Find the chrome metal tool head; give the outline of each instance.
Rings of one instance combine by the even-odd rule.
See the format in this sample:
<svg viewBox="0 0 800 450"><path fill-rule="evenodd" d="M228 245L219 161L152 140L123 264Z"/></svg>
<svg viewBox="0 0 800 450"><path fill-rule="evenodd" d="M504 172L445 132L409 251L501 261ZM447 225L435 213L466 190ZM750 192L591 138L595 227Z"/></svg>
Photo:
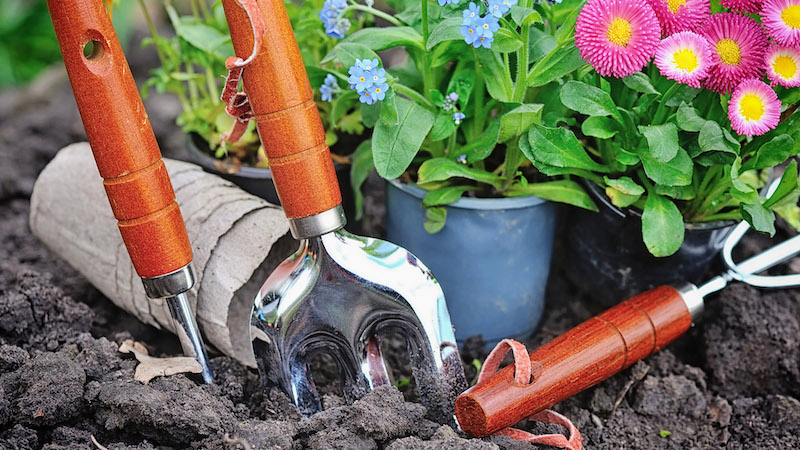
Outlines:
<svg viewBox="0 0 800 450"><path fill-rule="evenodd" d="M321 410L320 398L309 370L308 361L317 351L333 356L343 381L343 391L349 402L359 398L377 386L390 383L380 351L380 338L390 332L406 337L412 367L422 402L428 407L430 416L441 421L452 420L454 400L467 386L454 334L441 287L428 269L413 255L401 247L379 239L355 236L339 228L339 230L303 240L298 251L282 263L264 283L256 299L251 318L251 337L258 368L264 382L285 391L305 416Z"/></svg>

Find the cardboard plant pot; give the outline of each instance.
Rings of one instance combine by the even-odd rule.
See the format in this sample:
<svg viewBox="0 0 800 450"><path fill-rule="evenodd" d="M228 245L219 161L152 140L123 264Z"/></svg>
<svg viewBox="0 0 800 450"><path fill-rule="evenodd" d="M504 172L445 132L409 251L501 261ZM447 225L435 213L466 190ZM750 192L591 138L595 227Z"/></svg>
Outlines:
<svg viewBox="0 0 800 450"><path fill-rule="evenodd" d="M683 244L675 254L667 257L655 257L647 249L642 239L641 211L630 208L621 209L613 205L606 195L594 183L585 183L586 188L600 211L596 213L572 207L566 225L566 248L571 262L567 273L574 283L596 301L606 307L614 305L634 295L660 285L687 282L697 283L703 281L708 268L722 249L725 239L736 224L732 221L686 224Z"/></svg>
<svg viewBox="0 0 800 450"><path fill-rule="evenodd" d="M540 321L543 309L545 290L549 272L558 207L552 203L536 197L496 198L462 198L447 207L447 218L443 230L432 235L423 228L426 212L421 202L427 191L417 186L393 180L386 183L386 212L387 239L408 249L423 261L441 284L459 343L471 336L479 334L491 345L505 338L523 339L531 335Z"/></svg>

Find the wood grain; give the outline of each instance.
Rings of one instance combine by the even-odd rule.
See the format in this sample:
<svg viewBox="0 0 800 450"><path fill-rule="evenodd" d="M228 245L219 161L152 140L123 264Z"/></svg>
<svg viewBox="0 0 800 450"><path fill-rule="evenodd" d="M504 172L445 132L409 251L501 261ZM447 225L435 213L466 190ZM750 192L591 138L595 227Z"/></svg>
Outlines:
<svg viewBox="0 0 800 450"><path fill-rule="evenodd" d="M161 154L130 70L102 0L47 0L56 34L81 117L110 203L126 246L139 276L152 277L172 272L189 264L192 259L191 247L169 178L161 160ZM88 55L83 54L86 43L94 46L94 52Z"/></svg>
<svg viewBox="0 0 800 450"><path fill-rule="evenodd" d="M604 380L664 347L681 335L692 325L690 313L681 295L672 287L662 286L636 296L586 321L551 341L529 355L536 369L532 384L520 384L513 380L514 364L503 369L489 379L469 389L457 399L455 410L460 426L474 436L483 437L514 424L535 413L543 410Z"/></svg>
<svg viewBox="0 0 800 450"><path fill-rule="evenodd" d="M266 27L266 33L257 57L243 71L242 80L257 122L259 135L268 157L276 188L287 218L300 218L324 212L340 204L341 196L330 152L325 143L325 134L298 47L282 0L258 0ZM253 47L253 33L246 13L236 0L222 0L236 55L244 59L250 55Z"/></svg>

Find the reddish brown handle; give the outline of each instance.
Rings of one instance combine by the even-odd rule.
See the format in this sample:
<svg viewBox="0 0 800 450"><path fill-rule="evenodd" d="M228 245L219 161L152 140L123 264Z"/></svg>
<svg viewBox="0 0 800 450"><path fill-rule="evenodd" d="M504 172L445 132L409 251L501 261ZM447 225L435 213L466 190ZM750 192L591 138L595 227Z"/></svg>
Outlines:
<svg viewBox="0 0 800 450"><path fill-rule="evenodd" d="M81 117L110 203L124 241L136 270L141 277L154 277L178 270L191 262L192 253L184 223L150 123L115 32L101 0L47 0L56 34ZM95 49L89 56L84 56L84 47L91 42Z"/></svg>
<svg viewBox="0 0 800 450"><path fill-rule="evenodd" d="M290 218L302 218L329 210L341 203L341 196L330 152L325 143L325 134L313 96L303 62L282 0L259 0L258 4L266 25L266 32L257 56L244 70L242 75L243 83L257 122L259 136L267 154L274 182L286 215ZM246 13L236 0L222 0L236 55L244 60L252 53L254 39L251 25Z"/></svg>
<svg viewBox="0 0 800 450"><path fill-rule="evenodd" d="M455 410L460 427L474 436L483 437L514 424L529 416L576 394L604 380L664 347L688 330L691 324L690 312L679 292L670 286L661 286L631 298L570 330L531 353L530 358L534 366L533 383L524 386L513 380L514 365L505 368L489 379L469 389L457 399Z"/></svg>

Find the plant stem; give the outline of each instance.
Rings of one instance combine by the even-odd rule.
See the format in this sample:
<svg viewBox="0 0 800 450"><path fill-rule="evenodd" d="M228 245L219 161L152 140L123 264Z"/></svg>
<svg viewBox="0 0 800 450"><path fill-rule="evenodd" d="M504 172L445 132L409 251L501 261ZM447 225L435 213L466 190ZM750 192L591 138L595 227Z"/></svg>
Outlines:
<svg viewBox="0 0 800 450"><path fill-rule="evenodd" d="M471 139L475 139L479 138L483 131L483 118L486 117L482 114L484 90L484 81L482 69L480 66L477 55L477 51L473 48L475 67L475 83L473 89L474 89L472 97L474 115L472 123L473 125L471 131Z"/></svg>
<svg viewBox="0 0 800 450"><path fill-rule="evenodd" d="M423 79L424 95L426 98L430 98L430 92L434 85L433 75L432 73L430 61L430 56L427 50L427 46L429 35L428 0L421 0L421 10L423 46L424 47L421 53L422 59L422 71Z"/></svg>
<svg viewBox="0 0 800 450"><path fill-rule="evenodd" d="M529 47L528 43L529 37L530 24L526 22L521 26L521 39L524 43L517 52L517 73L513 97L514 101L521 102L524 100L524 96L527 89L527 80L529 60L529 54L528 56ZM530 1L523 0L523 7L530 7Z"/></svg>
<svg viewBox="0 0 800 450"><path fill-rule="evenodd" d="M741 214L739 210L729 211L730 212L714 214L706 216L698 216L692 219L693 222L709 222L729 220L733 220L737 221L742 219Z"/></svg>
<svg viewBox="0 0 800 450"><path fill-rule="evenodd" d="M421 105L433 111L436 111L435 105L429 100L413 89L407 86L403 85L399 83L392 84L392 86L396 93L404 95L409 98L415 101Z"/></svg>
<svg viewBox="0 0 800 450"><path fill-rule="evenodd" d="M208 95L213 98L219 98L220 96L216 81L217 79L214 74L210 67L205 67L206 79L207 86L208 90Z"/></svg>
<svg viewBox="0 0 800 450"><path fill-rule="evenodd" d="M673 84L664 95L660 101L652 122L655 126L661 124L666 117L667 103L680 87L682 85L674 81Z"/></svg>
<svg viewBox="0 0 800 450"><path fill-rule="evenodd" d="M139 0L140 6L145 19L152 38L154 40L153 44L156 50L159 60L161 67L165 66L166 60L158 45L158 34L153 21L145 5L144 0Z"/></svg>
<svg viewBox="0 0 800 450"><path fill-rule="evenodd" d="M391 23L396 26L406 26L401 21L390 15L384 12L368 6L357 4L352 4L345 10L357 10L361 11L366 12L374 16L379 17Z"/></svg>
<svg viewBox="0 0 800 450"><path fill-rule="evenodd" d="M444 155L447 156L449 155L450 151L455 149L458 130L458 127L449 138L448 146L446 147Z"/></svg>

